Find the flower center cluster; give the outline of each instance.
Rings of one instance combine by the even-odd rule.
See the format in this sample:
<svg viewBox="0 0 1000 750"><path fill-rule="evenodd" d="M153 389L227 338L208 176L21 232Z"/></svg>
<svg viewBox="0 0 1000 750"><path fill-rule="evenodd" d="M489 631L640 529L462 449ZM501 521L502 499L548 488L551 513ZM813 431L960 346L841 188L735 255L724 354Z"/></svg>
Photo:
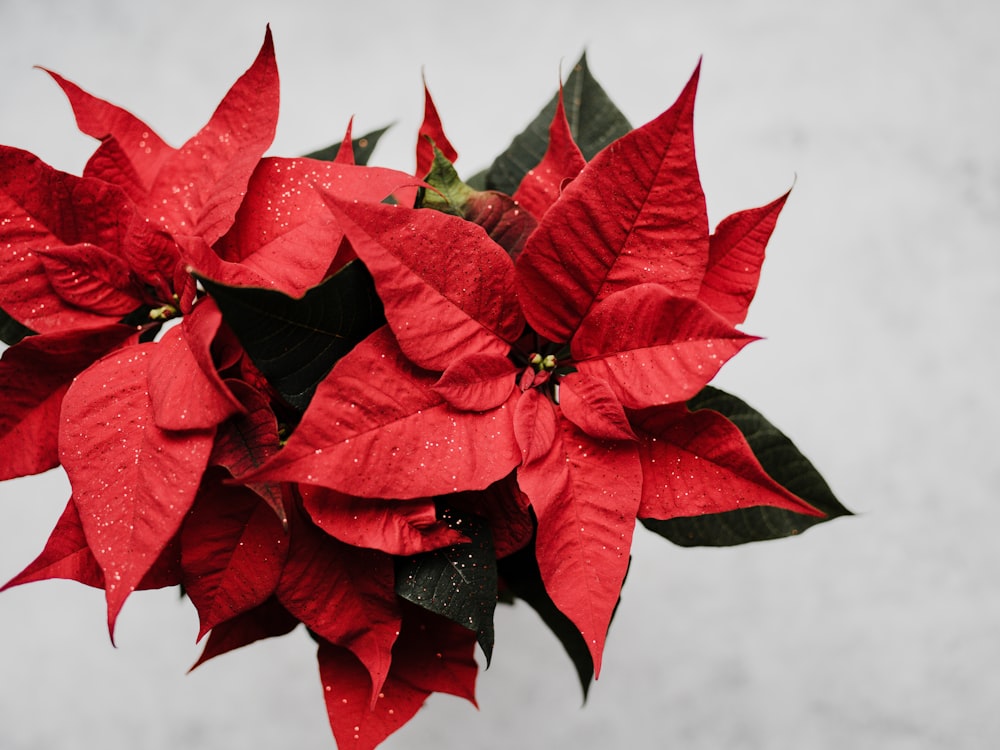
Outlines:
<svg viewBox="0 0 1000 750"><path fill-rule="evenodd" d="M153 321L163 321L171 319L179 313L178 309L172 305L167 304L151 309L148 314L149 319Z"/></svg>
<svg viewBox="0 0 1000 750"><path fill-rule="evenodd" d="M524 368L518 380L518 385L522 392L534 388L542 389L554 403L558 403L558 381L563 376L576 370L569 356L568 347L560 347L558 351L552 351L558 345L536 340L535 344L541 351L536 350L526 356L523 349L521 354L512 353L512 358L516 363Z"/></svg>
<svg viewBox="0 0 1000 750"><path fill-rule="evenodd" d="M544 356L536 352L531 355L529 359L529 363L534 369L536 373L549 372L555 370L558 363L555 355L549 354Z"/></svg>

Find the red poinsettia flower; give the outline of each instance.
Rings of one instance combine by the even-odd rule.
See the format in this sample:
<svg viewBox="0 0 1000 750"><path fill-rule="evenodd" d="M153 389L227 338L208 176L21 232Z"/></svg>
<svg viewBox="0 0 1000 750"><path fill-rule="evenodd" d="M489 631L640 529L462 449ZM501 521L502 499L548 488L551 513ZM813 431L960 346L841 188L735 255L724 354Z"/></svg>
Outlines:
<svg viewBox="0 0 1000 750"><path fill-rule="evenodd" d="M24 272L25 282L0 300L5 312L43 335L26 338L5 353L2 374L25 393L20 408L5 413L5 439L24 439L26 430L45 440L35 449L46 457L28 468L37 471L54 466L58 433L58 461L65 467L74 491L72 502L93 555L101 569L108 600L110 627L129 592L138 586L173 539L195 495L212 450L217 425L245 409L221 380L212 350L222 319L211 300L196 300L195 286L176 236L193 232L213 243L231 224L256 163L272 139L277 115L277 76L269 32L256 62L233 87L206 126L180 150L167 147L149 127L122 109L89 95L59 76L55 77L69 97L81 129L103 141L79 179L55 171L35 159L6 150L4 158L22 162L8 174L3 196L13 217L32 231L7 229L8 244L0 270L7 278ZM91 342L90 356L63 357L57 377L32 378L32 371L44 358L20 355L23 350L50 352L66 340L78 350ZM157 343L138 343L136 329L153 334L162 320L179 315L185 318ZM92 346L99 321L110 345ZM46 314L25 314L28 303L33 311L47 308ZM216 356L226 346L216 341Z"/></svg>
<svg viewBox="0 0 1000 750"><path fill-rule="evenodd" d="M232 440L254 413L257 427L272 413L243 378L259 382L212 300L197 293L190 266L227 279L246 278L297 291L320 281L334 262L342 233L333 225L320 194L356 194L375 201L411 179L396 172L303 160L261 160L272 139L277 118L278 81L269 31L255 63L234 85L205 127L179 150L167 146L152 129L126 111L90 95L53 73L69 98L81 129L102 141L80 177L64 174L15 149L4 149L0 199L6 218L0 231L7 240L0 262L4 291L0 307L18 322L38 332L11 347L0 364L0 379L13 397L0 422L0 439L13 458L4 466L4 478L43 471L61 462L74 490L66 518L78 521L102 575L112 627L122 603L174 541L196 497L223 491L202 481L210 464L245 470L247 460L263 461L271 444ZM255 492L281 517L286 511L273 487L258 485ZM202 619L210 628L228 608L208 605ZM180 323L151 341L163 320L181 316ZM61 549L65 524L57 528L48 549ZM196 603L207 600L194 585Z"/></svg>
<svg viewBox="0 0 1000 750"><path fill-rule="evenodd" d="M487 487L514 471L537 519L536 555L551 600L581 629L598 671L605 635L625 575L636 517L666 519L764 504L804 513L818 512L765 475L737 428L715 412L688 413L685 405L750 338L732 326L742 321L781 201L727 220L711 238L694 156L691 124L697 72L676 103L659 117L610 145L582 169L564 139L554 139L542 171L558 170L537 193L541 216L516 262L475 223L436 211L328 200L333 213L374 278L389 322L342 359L323 383L286 446L252 477L324 486L350 495L415 499Z"/></svg>
<svg viewBox="0 0 1000 750"><path fill-rule="evenodd" d="M110 350L123 345L137 328L154 328L166 319L192 311L196 288L176 236L195 233L212 243L230 226L257 162L273 137L277 114L277 75L269 32L256 62L233 87L206 126L181 149L170 148L149 127L121 108L92 96L56 74L52 74L68 96L81 130L102 141L80 178L57 171L30 154L6 147L0 149L0 209L5 217L0 234L6 241L0 254L0 307L19 323L40 334L14 345L0 368L0 378L18 396L16 408L5 411L0 440L7 441L15 458L9 476L41 472L56 465L56 419L71 379ZM174 354L189 355L167 373L199 372L190 361L195 354L183 342L174 346ZM25 458L25 449L13 450L16 441L33 447L34 458ZM56 368L38 366L39 358L59 359ZM194 336L207 346L212 337L201 332ZM197 353L203 366L208 359L205 347ZM76 346L77 356L66 356L66 346ZM170 380L162 374L155 382Z"/></svg>
<svg viewBox="0 0 1000 750"><path fill-rule="evenodd" d="M65 467L73 493L40 555L6 586L63 576L106 591L109 630L132 590L181 584L198 611L205 647L199 662L304 624L313 636L331 726L339 745L372 749L411 717L433 691L475 700L475 643L492 656L494 608L501 590L539 605L585 643L590 657L573 658L584 682L600 671L604 640L627 570L634 526L764 507L800 514L823 515L764 471L739 428L720 412L688 406L728 359L754 338L738 330L754 294L766 245L786 197L727 218L710 234L694 153L692 123L697 71L672 108L586 160L573 139L560 93L544 156L510 195L463 184L451 164L457 159L426 86L415 176L355 164L350 124L334 161L264 157L277 125L278 80L269 30L260 53L196 136L175 150L133 115L52 74L69 98L81 130L102 141L80 177L60 173L26 152L0 146L0 330L7 341L25 333L0 359L0 385L8 399L0 419L1 479Z"/></svg>

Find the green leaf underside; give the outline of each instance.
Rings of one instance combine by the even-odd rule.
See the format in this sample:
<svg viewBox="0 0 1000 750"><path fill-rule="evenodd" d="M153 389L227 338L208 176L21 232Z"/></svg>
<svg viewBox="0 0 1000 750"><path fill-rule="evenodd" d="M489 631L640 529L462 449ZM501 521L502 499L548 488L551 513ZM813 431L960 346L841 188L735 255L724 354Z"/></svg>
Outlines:
<svg viewBox="0 0 1000 750"><path fill-rule="evenodd" d="M632 130L629 122L590 73L584 53L569 75L563 88L565 110L573 137L587 161L610 143ZM498 157L488 169L485 180L485 187L512 195L527 172L538 164L544 156L548 145L549 128L556 110L558 99L557 93L521 134L516 137L506 151Z"/></svg>
<svg viewBox="0 0 1000 750"><path fill-rule="evenodd" d="M391 126L387 126L368 133L352 140L352 145L355 165L367 165L372 153L378 142ZM342 144L338 142L325 148L306 154L306 158L311 158L324 161L335 161Z"/></svg>
<svg viewBox="0 0 1000 750"><path fill-rule="evenodd" d="M431 612L441 615L474 632L489 664L494 646L494 612L497 600L497 564L491 531L486 520L479 516L446 508L439 515L451 528L461 531L471 541L412 556L397 558L395 591L399 596Z"/></svg>
<svg viewBox="0 0 1000 750"><path fill-rule="evenodd" d="M424 190L419 198L419 207L430 208L465 218L463 209L468 200L476 191L462 181L454 167L439 149L435 148L434 153L435 157L430 170L424 180L436 190Z"/></svg>
<svg viewBox="0 0 1000 750"><path fill-rule="evenodd" d="M837 517L852 514L836 498L823 478L788 438L754 409L738 398L713 387L707 387L687 403L690 409L711 409L722 414L740 429L761 465L774 480L824 513L827 517L817 517L764 506L741 509L717 514L666 520L640 519L646 528L681 546L729 546L796 535L814 525Z"/></svg>
<svg viewBox="0 0 1000 750"><path fill-rule="evenodd" d="M365 337L385 322L381 304L368 271L361 262L354 261L297 300L274 290L228 286L200 277L200 281L217 303L224 317L257 367L290 405L302 412L308 405L318 384L330 371L335 363Z"/></svg>
<svg viewBox="0 0 1000 750"><path fill-rule="evenodd" d="M13 346L27 336L34 335L35 332L20 323L0 308L0 341L10 346Z"/></svg>

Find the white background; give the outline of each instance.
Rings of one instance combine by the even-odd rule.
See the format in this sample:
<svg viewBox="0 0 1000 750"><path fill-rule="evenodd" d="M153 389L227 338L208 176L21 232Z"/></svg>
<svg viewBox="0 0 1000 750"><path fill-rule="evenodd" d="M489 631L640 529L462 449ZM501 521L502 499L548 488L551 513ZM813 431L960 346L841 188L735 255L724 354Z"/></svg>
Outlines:
<svg viewBox="0 0 1000 750"><path fill-rule="evenodd" d="M702 54L705 58L695 120L699 157L712 225L732 211L769 201L796 183L768 251L761 287L745 328L763 337L728 364L716 382L757 407L795 440L857 516L818 527L798 538L726 550L683 550L640 530L636 536L632 569L608 642L603 673L582 710L574 671L555 640L525 605L499 610L494 665L479 678L480 709L437 695L384 748L602 748L986 748L1000 745L1000 484L997 325L1000 319L1000 7L993 1L876 0L732 2L368 2L22 2L0 0L0 142L30 150L60 169L79 172L95 144L76 132L70 109L55 84L31 66L43 65L141 116L174 146L196 132L257 51L270 21L282 80L282 112L273 154L294 156L338 141L352 113L359 133L396 121L373 161L409 170L422 106L422 65L465 175L487 165L554 92L559 75L587 48L592 70L633 123L641 125L671 104ZM119 618L117 650L107 642L102 594L74 583L52 581L0 594L0 749L332 748L311 643L303 632L241 650L184 675L198 654L194 609L171 591L137 593ZM65 479L55 473L0 485L0 580L12 577L38 553L68 497Z"/></svg>

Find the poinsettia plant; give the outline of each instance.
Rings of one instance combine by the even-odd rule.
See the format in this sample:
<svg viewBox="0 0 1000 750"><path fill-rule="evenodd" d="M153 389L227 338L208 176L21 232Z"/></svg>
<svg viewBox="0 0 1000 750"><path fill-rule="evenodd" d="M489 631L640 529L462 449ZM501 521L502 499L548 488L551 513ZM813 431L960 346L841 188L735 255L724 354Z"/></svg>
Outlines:
<svg viewBox="0 0 1000 750"><path fill-rule="evenodd" d="M205 659L304 625L316 641L330 724L340 747L372 748L407 721L435 690L475 700L476 644L492 658L495 605L520 599L535 608L569 653L585 693L600 670L605 639L627 573L636 522L680 545L730 545L794 534L847 512L795 445L745 402L708 384L723 364L754 339L739 329L757 285L765 248L787 196L733 215L710 231L692 143L697 71L665 113L634 130L580 61L553 99L488 169L464 180L428 92L413 174L367 164L379 130L302 158L265 157L278 120L278 78L269 30L260 53L198 134L176 149L139 119L51 72L69 100L81 130L101 142L79 176L63 173L17 147L0 147L0 331L3 340L0 480L64 468L73 492L42 553L6 586L65 577L105 590L109 631L133 590L179 585L197 609Z"/></svg>

